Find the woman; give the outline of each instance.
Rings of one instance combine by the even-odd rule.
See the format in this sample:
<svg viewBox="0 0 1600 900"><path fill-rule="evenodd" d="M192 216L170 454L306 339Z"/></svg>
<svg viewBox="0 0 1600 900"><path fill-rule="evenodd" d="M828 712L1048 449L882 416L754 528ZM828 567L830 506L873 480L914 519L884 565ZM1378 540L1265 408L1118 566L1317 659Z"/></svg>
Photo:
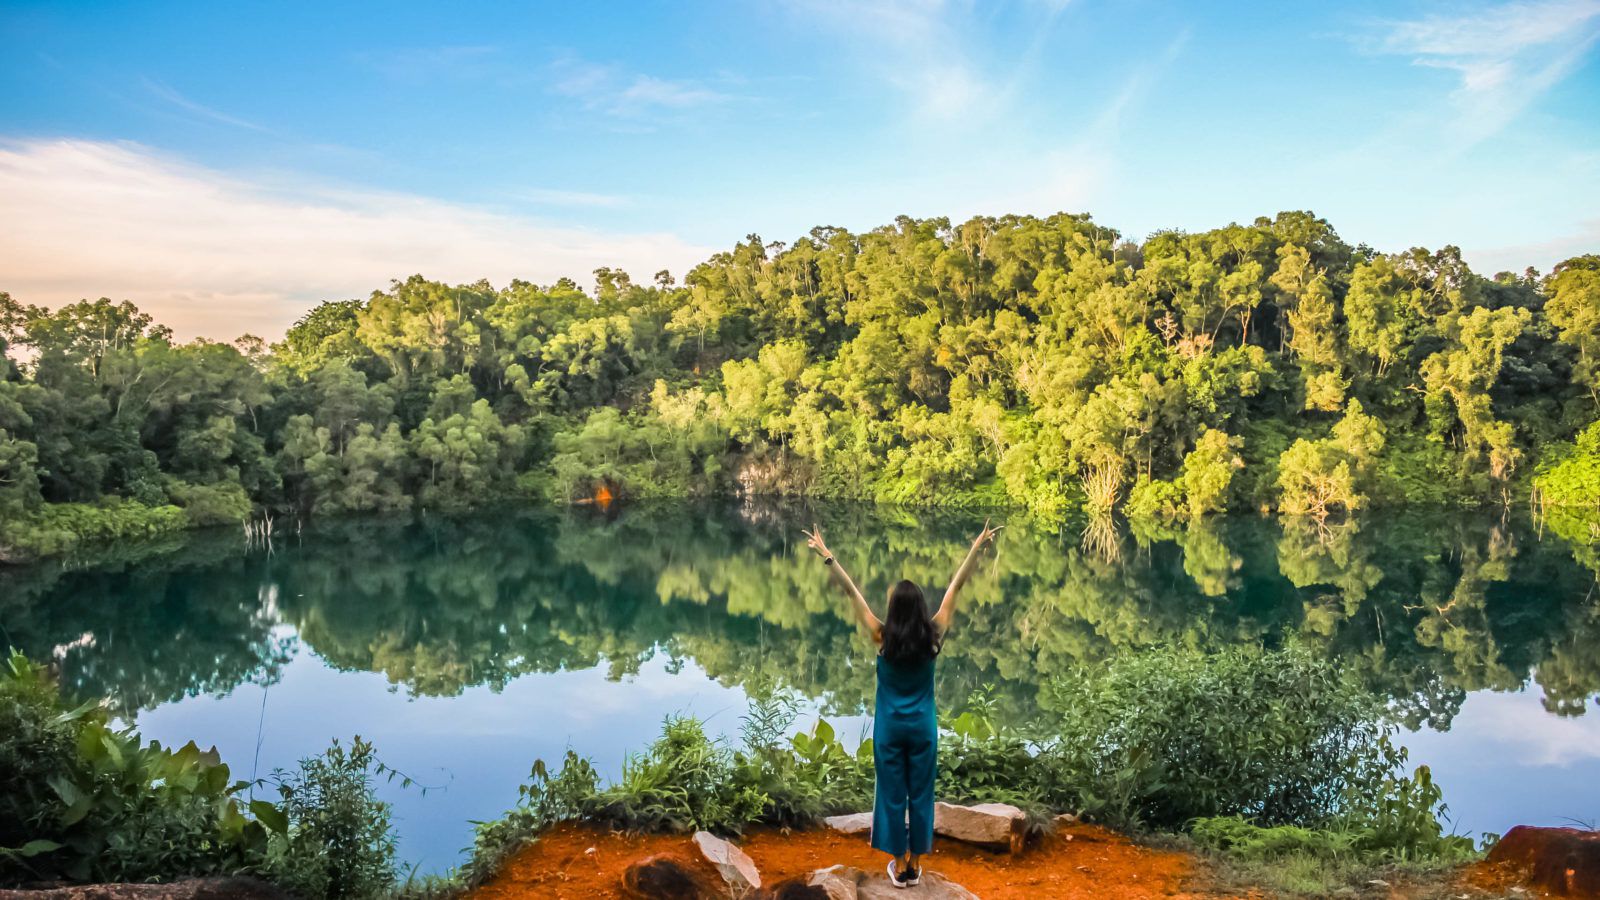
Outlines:
<svg viewBox="0 0 1600 900"><path fill-rule="evenodd" d="M890 588L886 618L881 622L873 613L856 585L824 543L819 527L803 533L852 602L855 613L878 646L876 708L873 736L876 783L871 843L873 847L891 855L887 868L891 882L901 888L920 883L920 857L932 850L934 790L937 754L937 730L934 694L934 662L955 614L957 594L973 572L981 549L1001 530L986 523L946 589L939 610L930 617L922 590L912 582L904 579Z"/></svg>

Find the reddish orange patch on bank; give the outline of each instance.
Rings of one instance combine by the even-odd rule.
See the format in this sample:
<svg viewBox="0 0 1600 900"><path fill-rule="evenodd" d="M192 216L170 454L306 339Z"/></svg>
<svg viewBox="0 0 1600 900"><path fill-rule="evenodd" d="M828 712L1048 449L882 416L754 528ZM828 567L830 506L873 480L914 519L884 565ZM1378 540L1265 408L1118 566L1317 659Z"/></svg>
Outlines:
<svg viewBox="0 0 1600 900"><path fill-rule="evenodd" d="M1142 847L1117 834L1092 826L1078 824L1047 838L1018 857L990 853L950 841L940 841L925 865L987 900L1034 898L1105 898L1111 900L1184 896L1183 883L1195 868L1195 861L1185 854ZM658 853L694 854L686 836L614 834L584 826L564 825L553 829L516 855L496 879L469 895L476 900L621 900L621 876L631 863ZM738 842L759 867L764 886L840 863L877 873L886 857L872 850L863 836L847 836L824 830L784 833L764 829L750 832Z"/></svg>

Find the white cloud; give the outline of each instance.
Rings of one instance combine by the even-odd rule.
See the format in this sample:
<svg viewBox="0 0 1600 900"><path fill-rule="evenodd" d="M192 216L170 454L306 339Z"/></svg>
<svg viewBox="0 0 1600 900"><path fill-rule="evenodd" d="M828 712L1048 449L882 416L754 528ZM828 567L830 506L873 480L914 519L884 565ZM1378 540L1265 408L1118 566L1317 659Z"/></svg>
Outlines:
<svg viewBox="0 0 1600 900"><path fill-rule="evenodd" d="M1600 760L1600 718L1591 710L1581 717L1559 717L1546 712L1526 691L1513 693L1479 692L1472 695L1452 724L1453 740L1466 747L1480 748L1481 758L1517 759L1524 765L1564 767L1591 760Z"/></svg>
<svg viewBox="0 0 1600 900"><path fill-rule="evenodd" d="M1457 108L1456 125L1463 140L1472 143L1496 134L1518 117L1530 104L1576 69L1600 36L1600 0L1537 0L1480 7L1466 15L1435 15L1413 20L1384 22L1376 48L1380 52L1409 56L1415 64L1455 71L1460 79L1451 99Z"/></svg>
<svg viewBox="0 0 1600 900"><path fill-rule="evenodd" d="M192 100L164 82L144 77L142 83L146 89L159 98L196 117L201 119L255 131L268 132L268 129L258 124L217 110Z"/></svg>
<svg viewBox="0 0 1600 900"><path fill-rule="evenodd" d="M935 122L968 121L974 113L995 113L996 101L1006 92L1004 83L984 72L971 51L975 36L964 14L969 7L937 0L790 0L789 5L795 16L807 24L829 31L848 43L886 83L909 97L916 117Z"/></svg>
<svg viewBox="0 0 1600 900"><path fill-rule="evenodd" d="M355 54L356 61L396 81L415 84L441 78L475 78L493 75L505 76L514 70L505 64L500 48L490 45L446 45L430 47L395 48L380 51L366 51Z"/></svg>
<svg viewBox="0 0 1600 900"><path fill-rule="evenodd" d="M1534 266L1543 274L1548 274L1557 263L1578 255L1600 252L1600 219L1590 219L1579 224L1577 229L1542 241L1490 247L1463 247L1464 258L1478 273L1489 276L1505 270L1520 274L1525 267Z"/></svg>
<svg viewBox="0 0 1600 900"><path fill-rule="evenodd" d="M627 72L616 66L601 65L573 57L558 59L551 67L553 79L549 86L554 93L572 98L586 109L625 119L639 120L724 103L734 97L697 81L668 79L645 74Z"/></svg>
<svg viewBox="0 0 1600 900"><path fill-rule="evenodd" d="M604 208L614 208L626 206L630 202L628 197L620 195L573 190L536 188L519 192L515 196L541 205L579 207Z"/></svg>
<svg viewBox="0 0 1600 900"><path fill-rule="evenodd" d="M593 269L604 264L646 276L666 267L679 275L710 253L669 234L611 234L407 194L316 187L226 173L177 160L133 144L64 140L0 143L0 216L18 226L0 230L0 287L22 301L52 305L101 296L132 300L185 337L231 338L246 331L273 338L316 301L361 297L413 272L456 283L484 278L501 285L516 277L545 284L566 276L586 285Z"/></svg>

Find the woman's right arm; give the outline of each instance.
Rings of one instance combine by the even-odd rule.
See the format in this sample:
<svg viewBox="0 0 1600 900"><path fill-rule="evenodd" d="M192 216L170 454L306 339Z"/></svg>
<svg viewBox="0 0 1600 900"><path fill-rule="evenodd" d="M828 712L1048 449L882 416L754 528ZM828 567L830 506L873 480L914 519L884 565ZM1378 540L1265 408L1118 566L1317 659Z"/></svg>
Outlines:
<svg viewBox="0 0 1600 900"><path fill-rule="evenodd" d="M831 580L843 590L851 601L856 617L869 632L875 642L882 643L882 623L873 613L858 588L824 543L819 527L815 523L811 531L802 531L808 538L807 545L817 552L830 572Z"/></svg>

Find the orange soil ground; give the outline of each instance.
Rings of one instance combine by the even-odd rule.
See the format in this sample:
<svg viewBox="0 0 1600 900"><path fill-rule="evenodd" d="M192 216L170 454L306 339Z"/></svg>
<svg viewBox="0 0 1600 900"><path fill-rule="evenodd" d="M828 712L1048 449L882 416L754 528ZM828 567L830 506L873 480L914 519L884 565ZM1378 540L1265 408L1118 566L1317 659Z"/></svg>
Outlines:
<svg viewBox="0 0 1600 900"><path fill-rule="evenodd" d="M1075 825L1047 838L1018 858L990 853L949 841L940 841L925 865L987 900L1019 898L1103 898L1107 900L1184 896L1183 883L1198 864L1185 854L1142 847L1117 834L1089 825ZM474 900L606 900L621 898L621 875L631 863L659 852L691 853L687 836L612 834L584 826L559 826L519 853L496 879L469 895ZM783 833L760 829L746 834L738 843L754 860L766 885L832 865L847 864L877 873L886 859L870 848L864 836L847 836L824 830Z"/></svg>

